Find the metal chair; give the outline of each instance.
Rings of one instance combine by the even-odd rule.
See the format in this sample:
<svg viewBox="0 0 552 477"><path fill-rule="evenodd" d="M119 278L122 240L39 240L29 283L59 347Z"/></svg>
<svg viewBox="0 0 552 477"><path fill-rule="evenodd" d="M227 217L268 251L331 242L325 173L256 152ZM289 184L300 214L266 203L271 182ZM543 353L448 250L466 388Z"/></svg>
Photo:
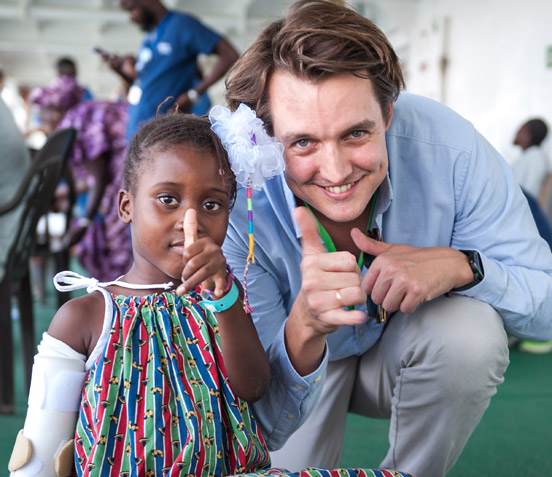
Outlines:
<svg viewBox="0 0 552 477"><path fill-rule="evenodd" d="M15 209L18 205L23 204L16 237L9 251L4 278L0 283L0 367L0 414L14 413L14 370L11 311L11 297L15 296L19 307L23 356L27 390L30 383L31 371L36 347L34 335L33 306L30 279L29 258L33 252L36 241L36 230L38 221L48 210L58 184L65 170L68 156L77 131L73 127L53 133L41 150L37 152L15 196L7 203L0 206L0 216Z"/></svg>

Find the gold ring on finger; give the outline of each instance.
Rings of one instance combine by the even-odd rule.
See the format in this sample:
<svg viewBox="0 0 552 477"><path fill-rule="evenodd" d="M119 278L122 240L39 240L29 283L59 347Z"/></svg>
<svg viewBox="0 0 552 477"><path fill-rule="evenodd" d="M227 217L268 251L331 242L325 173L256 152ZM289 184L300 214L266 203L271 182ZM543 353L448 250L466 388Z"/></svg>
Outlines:
<svg viewBox="0 0 552 477"><path fill-rule="evenodd" d="M339 289L337 290L336 291L336 297L339 305L342 309L344 306L344 304L342 300L342 296Z"/></svg>

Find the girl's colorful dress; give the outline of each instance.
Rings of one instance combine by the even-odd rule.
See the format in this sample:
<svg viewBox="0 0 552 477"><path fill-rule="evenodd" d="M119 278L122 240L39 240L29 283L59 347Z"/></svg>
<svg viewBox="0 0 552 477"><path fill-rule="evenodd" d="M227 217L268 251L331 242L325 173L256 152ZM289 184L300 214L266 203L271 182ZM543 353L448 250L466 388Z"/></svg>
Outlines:
<svg viewBox="0 0 552 477"><path fill-rule="evenodd" d="M217 321L211 312L203 310L196 302L201 299L195 292L182 297L171 291L145 296L116 296L97 286L88 286L89 292L95 289L102 292L106 300L106 310L102 335L87 363L90 367L84 388L75 437L75 456L78 476L221 476L239 474L293 476L402 476L407 474L373 470L326 470L310 469L296 474L271 468L268 451L249 405L235 396L229 383L222 356Z"/></svg>

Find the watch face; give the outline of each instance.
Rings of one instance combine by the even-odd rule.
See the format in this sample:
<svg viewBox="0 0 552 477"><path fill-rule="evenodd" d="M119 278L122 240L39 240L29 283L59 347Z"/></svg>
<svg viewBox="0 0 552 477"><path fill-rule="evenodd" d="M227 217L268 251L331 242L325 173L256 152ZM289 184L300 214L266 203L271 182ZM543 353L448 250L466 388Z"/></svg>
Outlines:
<svg viewBox="0 0 552 477"><path fill-rule="evenodd" d="M469 256L469 263L471 268L474 275L474 285L482 281L484 277L483 269L481 263L480 257L478 252L474 251L469 251L468 258Z"/></svg>

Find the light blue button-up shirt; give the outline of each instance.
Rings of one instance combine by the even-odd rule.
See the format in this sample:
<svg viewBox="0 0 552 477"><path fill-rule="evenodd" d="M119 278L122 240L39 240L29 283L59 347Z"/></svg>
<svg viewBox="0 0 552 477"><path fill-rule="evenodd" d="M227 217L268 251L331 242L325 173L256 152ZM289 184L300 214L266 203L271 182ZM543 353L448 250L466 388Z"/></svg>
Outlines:
<svg viewBox="0 0 552 477"><path fill-rule="evenodd" d="M390 171L381 187L376 206L376 220L386 243L402 243L422 247L446 246L461 250L478 250L482 259L485 277L479 284L461 293L492 305L501 315L508 333L524 338L546 340L552 339L552 256L549 246L539 235L525 198L513 179L510 168L500 155L466 120L436 101L403 92L395 104L392 121L386 135ZM283 338L283 327L301 286L301 234L291 214L296 205L292 194L282 175L268 181L261 191L253 191L253 205L255 248L255 263L250 266L247 278L250 303L254 311L252 315L260 337L269 354L273 372L269 406L262 399L255 408L262 424L268 431L268 441L276 433L279 437L271 443L276 448L308 412L319 390L324 362L317 373L306 379L301 392L295 387L299 379L287 359ZM383 327L369 320L360 326L344 326L328 337L329 360L335 360L364 353L375 343ZM223 247L226 258L238 277L242 277L248 251L246 190L240 190L230 220L228 235ZM299 411L283 411L281 402L289 404L290 388L297 400L294 404ZM295 415L295 423L281 419L283 415Z"/></svg>

